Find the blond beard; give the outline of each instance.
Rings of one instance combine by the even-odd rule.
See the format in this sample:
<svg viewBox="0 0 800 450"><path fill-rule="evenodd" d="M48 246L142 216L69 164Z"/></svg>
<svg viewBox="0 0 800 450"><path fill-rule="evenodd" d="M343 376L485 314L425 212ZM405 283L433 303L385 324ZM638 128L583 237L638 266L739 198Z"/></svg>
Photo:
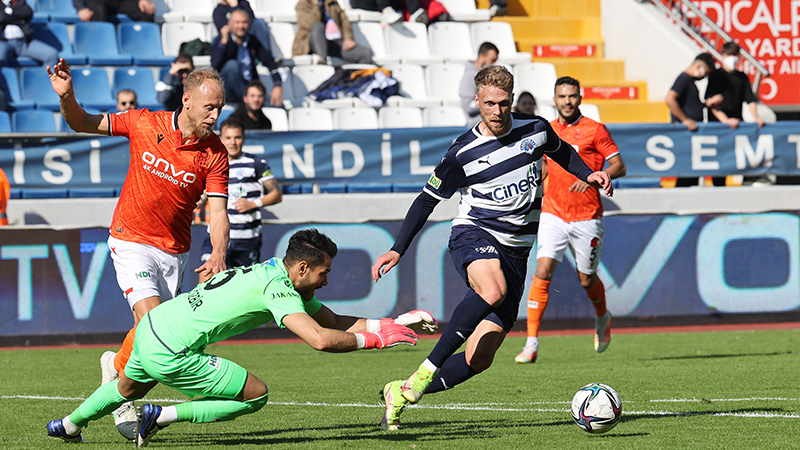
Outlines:
<svg viewBox="0 0 800 450"><path fill-rule="evenodd" d="M204 127L200 121L195 121L192 117L187 117L190 126L193 130L194 136L199 140L205 139L211 134L212 130L209 128Z"/></svg>

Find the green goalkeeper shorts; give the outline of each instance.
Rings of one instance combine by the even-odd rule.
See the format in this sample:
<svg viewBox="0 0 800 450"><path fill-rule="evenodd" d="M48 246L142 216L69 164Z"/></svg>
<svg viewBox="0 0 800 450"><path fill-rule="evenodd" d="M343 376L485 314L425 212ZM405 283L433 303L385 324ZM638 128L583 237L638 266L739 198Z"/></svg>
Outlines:
<svg viewBox="0 0 800 450"><path fill-rule="evenodd" d="M199 396L207 396L233 399L242 392L247 378L247 371L236 363L220 357L207 354L201 350L190 350L169 348L169 340L154 333L148 316L146 315L137 326L132 354L124 370L125 375L132 380L141 383L159 382L190 397Z"/></svg>

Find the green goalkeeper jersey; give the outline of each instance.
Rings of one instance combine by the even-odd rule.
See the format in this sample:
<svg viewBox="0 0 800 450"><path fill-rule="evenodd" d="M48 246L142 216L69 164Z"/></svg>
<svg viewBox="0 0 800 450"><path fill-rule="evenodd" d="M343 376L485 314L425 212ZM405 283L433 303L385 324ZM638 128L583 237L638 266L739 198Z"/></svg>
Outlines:
<svg viewBox="0 0 800 450"><path fill-rule="evenodd" d="M192 290L154 308L140 326L151 326L158 339L175 353L188 349L202 349L208 345L242 333L274 320L283 328L282 320L286 315L297 313L317 314L322 305L314 296L306 302L295 289L281 258L273 258L265 262L247 267L234 268L218 273Z"/></svg>

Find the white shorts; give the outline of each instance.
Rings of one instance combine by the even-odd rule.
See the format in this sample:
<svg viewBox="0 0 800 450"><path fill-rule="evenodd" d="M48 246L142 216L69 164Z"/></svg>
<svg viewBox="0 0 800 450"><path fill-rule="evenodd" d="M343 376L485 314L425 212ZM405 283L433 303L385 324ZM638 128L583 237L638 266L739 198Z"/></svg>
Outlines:
<svg viewBox="0 0 800 450"><path fill-rule="evenodd" d="M159 296L162 302L173 298L179 294L188 260L188 252L177 254L170 253L149 245L131 242L109 237L108 244L116 272L118 284L131 308L138 302L143 299L155 296Z"/></svg>
<svg viewBox="0 0 800 450"><path fill-rule="evenodd" d="M541 213L538 230L536 255L537 259L544 257L553 259L561 263L565 251L568 247L575 258L577 271L589 275L596 273L603 244L604 223L602 218L573 222L566 222L557 216L549 213Z"/></svg>

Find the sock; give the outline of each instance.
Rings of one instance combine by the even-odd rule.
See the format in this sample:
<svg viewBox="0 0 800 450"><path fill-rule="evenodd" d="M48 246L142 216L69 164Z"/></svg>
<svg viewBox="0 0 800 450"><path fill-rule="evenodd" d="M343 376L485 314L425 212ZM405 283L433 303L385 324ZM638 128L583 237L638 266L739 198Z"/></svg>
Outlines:
<svg viewBox="0 0 800 450"><path fill-rule="evenodd" d="M66 433L72 436L76 436L82 428L72 423L68 416L62 419L62 424Z"/></svg>
<svg viewBox="0 0 800 450"><path fill-rule="evenodd" d="M133 345L135 337L135 327L129 331L124 340L121 349L117 353L114 360L114 367L120 374L124 372L124 368L128 361L131 355L133 349Z"/></svg>
<svg viewBox="0 0 800 450"><path fill-rule="evenodd" d="M69 420L75 425L81 428L86 426L90 421L99 419L109 414L124 403L131 400L136 400L135 398L127 399L120 394L118 390L119 379L114 381L102 385L69 416Z"/></svg>
<svg viewBox="0 0 800 450"><path fill-rule="evenodd" d="M178 415L177 408L174 404L173 406L168 406L162 407L161 412L156 420L157 425L162 427L178 421Z"/></svg>
<svg viewBox="0 0 800 450"><path fill-rule="evenodd" d="M463 300L457 305L438 342L428 357L428 359L435 367L442 367L446 359L453 355L469 337L478 325L494 308L474 291L470 290L465 296Z"/></svg>
<svg viewBox="0 0 800 450"><path fill-rule="evenodd" d="M527 333L529 337L538 337L542 317L546 309L549 297L549 289L550 281L534 277L532 285L529 291L527 307L528 314L527 319Z"/></svg>
<svg viewBox="0 0 800 450"><path fill-rule="evenodd" d="M538 350L538 337L534 337L530 336L526 339L525 347L536 347Z"/></svg>
<svg viewBox="0 0 800 450"><path fill-rule="evenodd" d="M446 360L441 369L425 392L426 394L443 391L454 387L466 381L478 373L467 364L466 360L465 351L452 356Z"/></svg>
<svg viewBox="0 0 800 450"><path fill-rule="evenodd" d="M177 421L190 421L194 423L205 423L232 420L241 415L253 413L261 409L268 402L268 393L263 396L249 401L239 401L230 399L207 397L175 405L177 414Z"/></svg>
<svg viewBox="0 0 800 450"><path fill-rule="evenodd" d="M605 290L604 285L600 278L598 278L594 285L590 288L586 290L587 294L593 305L595 309L596 313L598 317L605 315L607 311L606 303Z"/></svg>

